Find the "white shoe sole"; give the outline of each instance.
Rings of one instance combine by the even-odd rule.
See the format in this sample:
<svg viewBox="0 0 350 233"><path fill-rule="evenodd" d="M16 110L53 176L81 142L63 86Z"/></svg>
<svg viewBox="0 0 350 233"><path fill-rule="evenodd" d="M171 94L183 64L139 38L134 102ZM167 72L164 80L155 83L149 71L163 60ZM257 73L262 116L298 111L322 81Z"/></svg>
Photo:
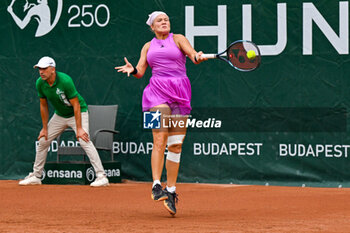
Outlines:
<svg viewBox="0 0 350 233"><path fill-rule="evenodd" d="M19 185L23 186L34 185L41 185L41 183L23 183L19 182Z"/></svg>
<svg viewBox="0 0 350 233"><path fill-rule="evenodd" d="M109 186L109 183L101 185L89 185L92 187L104 187Z"/></svg>

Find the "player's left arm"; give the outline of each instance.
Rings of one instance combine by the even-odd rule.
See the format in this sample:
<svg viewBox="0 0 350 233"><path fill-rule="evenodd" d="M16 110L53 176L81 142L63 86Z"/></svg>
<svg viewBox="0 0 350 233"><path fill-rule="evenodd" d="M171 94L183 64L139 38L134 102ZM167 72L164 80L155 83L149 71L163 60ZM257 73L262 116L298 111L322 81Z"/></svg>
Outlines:
<svg viewBox="0 0 350 233"><path fill-rule="evenodd" d="M74 109L74 113L76 124L76 136L78 140L80 138L86 142L90 141L89 140L89 136L87 132L86 133L82 127L81 118L81 114L80 105L78 97L73 97L75 98L69 99L69 100L72 105L73 109Z"/></svg>
<svg viewBox="0 0 350 233"><path fill-rule="evenodd" d="M185 54L190 58L193 63L198 64L202 62L203 61L207 60L206 58L202 58L201 56L203 53L202 51L198 52L193 48L189 42L186 37L180 34L174 34L173 37L176 44L180 49Z"/></svg>

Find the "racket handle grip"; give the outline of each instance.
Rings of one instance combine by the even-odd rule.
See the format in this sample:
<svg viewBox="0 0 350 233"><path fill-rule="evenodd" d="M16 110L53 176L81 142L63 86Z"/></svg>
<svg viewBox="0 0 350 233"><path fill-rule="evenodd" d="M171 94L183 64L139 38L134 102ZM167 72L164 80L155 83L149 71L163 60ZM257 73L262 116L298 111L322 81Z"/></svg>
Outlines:
<svg viewBox="0 0 350 233"><path fill-rule="evenodd" d="M216 58L216 54L202 54L201 57L205 58L212 59Z"/></svg>

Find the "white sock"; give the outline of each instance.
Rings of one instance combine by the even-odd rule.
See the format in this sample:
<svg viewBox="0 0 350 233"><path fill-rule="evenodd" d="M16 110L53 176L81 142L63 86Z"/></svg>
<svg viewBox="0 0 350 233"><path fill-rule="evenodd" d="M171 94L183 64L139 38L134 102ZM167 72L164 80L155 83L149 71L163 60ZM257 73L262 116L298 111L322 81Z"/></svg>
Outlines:
<svg viewBox="0 0 350 233"><path fill-rule="evenodd" d="M176 190L176 186L174 186L170 187L166 186L167 191L171 193L174 193Z"/></svg>
<svg viewBox="0 0 350 233"><path fill-rule="evenodd" d="M152 188L157 184L161 185L161 184L160 180L154 180L152 187Z"/></svg>

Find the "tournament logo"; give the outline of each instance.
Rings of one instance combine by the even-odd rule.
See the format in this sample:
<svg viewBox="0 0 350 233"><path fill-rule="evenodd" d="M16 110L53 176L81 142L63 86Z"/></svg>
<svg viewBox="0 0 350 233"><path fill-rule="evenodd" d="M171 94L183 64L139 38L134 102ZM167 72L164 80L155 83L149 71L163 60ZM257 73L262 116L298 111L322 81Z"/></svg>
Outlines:
<svg viewBox="0 0 350 233"><path fill-rule="evenodd" d="M143 117L143 128L146 129L160 129L161 127L161 114L158 109L156 112L144 112Z"/></svg>
<svg viewBox="0 0 350 233"><path fill-rule="evenodd" d="M12 0L12 1L8 7L7 10L12 17L14 21L22 31L34 18L38 22L38 26L34 37L40 37L48 33L55 27L58 22L62 12L63 0L57 0L57 5L56 14L54 18L53 22L51 22L51 10L50 6L52 5L52 0L49 7L48 0L30 0L20 1L16 3L16 0Z"/></svg>
<svg viewBox="0 0 350 233"><path fill-rule="evenodd" d="M95 173L93 168L91 167L87 169L86 172L86 177L89 182L92 182L93 181L95 177Z"/></svg>

